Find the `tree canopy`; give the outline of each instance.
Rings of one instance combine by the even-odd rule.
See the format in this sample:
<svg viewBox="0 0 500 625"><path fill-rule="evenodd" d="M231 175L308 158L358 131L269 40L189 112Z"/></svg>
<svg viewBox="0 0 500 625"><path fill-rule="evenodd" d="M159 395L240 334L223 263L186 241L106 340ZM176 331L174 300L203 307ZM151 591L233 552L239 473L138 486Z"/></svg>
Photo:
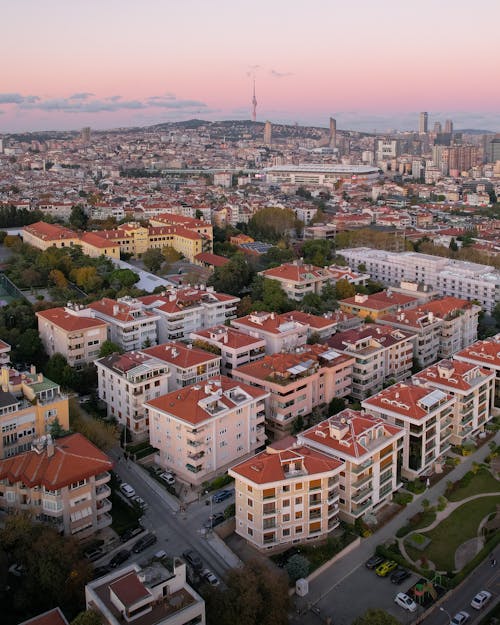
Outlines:
<svg viewBox="0 0 500 625"><path fill-rule="evenodd" d="M213 273L208 280L208 284L214 286L215 290L223 293L227 293L233 295L239 295L249 284L252 277L253 273L247 261L242 253L237 253L232 257L228 263L220 267L216 267Z"/></svg>
<svg viewBox="0 0 500 625"><path fill-rule="evenodd" d="M276 242L280 239L287 236L293 231L301 227L302 223L297 219L293 210L274 207L266 207L257 211L251 218L248 223L248 231L249 235L256 239L271 242Z"/></svg>
<svg viewBox="0 0 500 625"><path fill-rule="evenodd" d="M120 346L109 340L103 342L99 351L99 358L100 358L116 353L122 354L125 351Z"/></svg>
<svg viewBox="0 0 500 625"><path fill-rule="evenodd" d="M144 265L147 270L153 273L159 272L165 259L162 252L159 248L152 248L147 250L142 254L141 259Z"/></svg>

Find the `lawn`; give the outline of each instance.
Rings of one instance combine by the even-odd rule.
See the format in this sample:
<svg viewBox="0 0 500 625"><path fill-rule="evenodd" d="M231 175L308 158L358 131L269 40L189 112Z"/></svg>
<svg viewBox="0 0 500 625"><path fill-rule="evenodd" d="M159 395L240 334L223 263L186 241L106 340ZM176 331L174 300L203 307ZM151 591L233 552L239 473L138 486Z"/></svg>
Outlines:
<svg viewBox="0 0 500 625"><path fill-rule="evenodd" d="M455 551L461 544L477 535L478 526L482 519L496 510L496 506L500 503L500 495L496 497L490 497L480 498L462 505L440 523L437 527L423 535L431 539L431 543L420 556L424 555L435 564L438 570L450 571L454 570L454 563Z"/></svg>
<svg viewBox="0 0 500 625"><path fill-rule="evenodd" d="M447 497L449 500L454 502L459 501L473 495L485 493L491 493L500 491L500 482L493 477L490 472L485 469L480 469L474 476L466 486L460 487L452 492Z"/></svg>

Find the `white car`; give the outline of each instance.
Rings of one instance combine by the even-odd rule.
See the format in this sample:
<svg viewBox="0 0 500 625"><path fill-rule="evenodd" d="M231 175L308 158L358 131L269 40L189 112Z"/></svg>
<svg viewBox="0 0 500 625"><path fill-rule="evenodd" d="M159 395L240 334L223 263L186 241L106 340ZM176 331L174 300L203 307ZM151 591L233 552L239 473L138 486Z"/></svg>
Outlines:
<svg viewBox="0 0 500 625"><path fill-rule="evenodd" d="M160 474L159 478L167 484L167 485L172 486L175 484L175 478L172 474L168 472L163 472L165 473Z"/></svg>
<svg viewBox="0 0 500 625"><path fill-rule="evenodd" d="M406 594L401 592L397 594L394 600L396 604L405 609L411 612L415 612L417 609L417 604Z"/></svg>
<svg viewBox="0 0 500 625"><path fill-rule="evenodd" d="M201 573L201 577L209 584L213 586L218 586L220 582L219 581L219 580L213 572L207 569L204 569Z"/></svg>
<svg viewBox="0 0 500 625"><path fill-rule="evenodd" d="M132 498L136 494L134 488L128 484L123 482L120 486L120 490L124 496L128 498Z"/></svg>
<svg viewBox="0 0 500 625"><path fill-rule="evenodd" d="M471 602L471 607L477 610L482 609L491 598L492 596L490 592L483 590L477 593Z"/></svg>
<svg viewBox="0 0 500 625"><path fill-rule="evenodd" d="M462 625L467 622L470 618L470 616L467 612L463 611L461 611L454 615L454 616L450 622L450 625Z"/></svg>

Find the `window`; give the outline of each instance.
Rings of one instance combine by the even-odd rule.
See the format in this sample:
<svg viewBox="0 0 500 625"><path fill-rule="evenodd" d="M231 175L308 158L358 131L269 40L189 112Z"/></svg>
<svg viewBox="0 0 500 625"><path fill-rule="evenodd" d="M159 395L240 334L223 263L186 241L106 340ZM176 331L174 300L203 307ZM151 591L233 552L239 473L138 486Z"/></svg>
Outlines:
<svg viewBox="0 0 500 625"><path fill-rule="evenodd" d="M299 482L295 484L295 490L302 490L303 486L302 482Z"/></svg>
<svg viewBox="0 0 500 625"><path fill-rule="evenodd" d="M247 528L247 531L250 536L253 536L253 529L251 528Z"/></svg>
<svg viewBox="0 0 500 625"><path fill-rule="evenodd" d="M70 488L71 490L79 488L84 485L86 484L86 479L83 479L79 481L71 484Z"/></svg>
<svg viewBox="0 0 500 625"><path fill-rule="evenodd" d="M253 487L249 485L247 487L248 492L253 492Z"/></svg>
<svg viewBox="0 0 500 625"><path fill-rule="evenodd" d="M252 513L248 513L247 516L248 521L253 522L253 515Z"/></svg>
<svg viewBox="0 0 500 625"><path fill-rule="evenodd" d="M253 500L251 499L247 499L247 503L248 507L253 507Z"/></svg>
<svg viewBox="0 0 500 625"><path fill-rule="evenodd" d="M284 538L286 536L290 536L290 529L288 528L284 529L283 530L283 534Z"/></svg>
<svg viewBox="0 0 500 625"><path fill-rule="evenodd" d="M295 533L297 534L301 534L303 530L302 526L297 526L295 529Z"/></svg>
<svg viewBox="0 0 500 625"><path fill-rule="evenodd" d="M289 507L290 505L290 501L291 500L287 499L282 501L284 502L282 503L283 507Z"/></svg>
<svg viewBox="0 0 500 625"><path fill-rule="evenodd" d="M283 514L283 522L289 522L290 520L290 514L286 513L288 514Z"/></svg>
<svg viewBox="0 0 500 625"><path fill-rule="evenodd" d="M284 485L283 488L283 492L290 492L290 485Z"/></svg>
<svg viewBox="0 0 500 625"><path fill-rule="evenodd" d="M302 518L302 511L296 511L295 514L295 519L297 520Z"/></svg>

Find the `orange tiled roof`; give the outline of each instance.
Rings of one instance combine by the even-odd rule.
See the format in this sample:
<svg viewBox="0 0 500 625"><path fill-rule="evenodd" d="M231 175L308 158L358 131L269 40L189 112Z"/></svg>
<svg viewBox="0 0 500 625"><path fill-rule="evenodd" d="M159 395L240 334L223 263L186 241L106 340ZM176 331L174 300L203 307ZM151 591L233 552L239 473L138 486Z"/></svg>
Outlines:
<svg viewBox="0 0 500 625"><path fill-rule="evenodd" d="M471 309L473 304L470 301L454 297L449 296L430 301L420 306L421 309L427 312L431 312L438 317L444 318L448 315L460 310Z"/></svg>
<svg viewBox="0 0 500 625"><path fill-rule="evenodd" d="M51 224L41 221L24 227L23 230L43 240L49 241L56 240L77 239L78 237L77 233L63 226L56 224Z"/></svg>
<svg viewBox="0 0 500 625"><path fill-rule="evenodd" d="M220 357L216 355L195 347L189 347L185 344L172 341L140 350L145 354L157 358L162 361L185 369L204 364Z"/></svg>
<svg viewBox="0 0 500 625"><path fill-rule="evenodd" d="M48 310L36 312L36 315L44 319L68 332L93 328L98 327L107 326L105 321L91 317L85 317L73 314L63 307L57 307L59 308L48 309Z"/></svg>
<svg viewBox="0 0 500 625"><path fill-rule="evenodd" d="M312 265L306 264L285 263L277 267L268 269L262 272L262 276L270 278L277 278L297 282L309 281L312 279L327 279L331 278L330 272L327 268L323 268Z"/></svg>
<svg viewBox="0 0 500 625"><path fill-rule="evenodd" d="M159 318L150 312L142 309L139 317L134 317L132 314L133 307L125 302L116 300L109 298L104 298L88 305L88 308L123 322L140 321L148 317Z"/></svg>
<svg viewBox="0 0 500 625"><path fill-rule="evenodd" d="M469 391L475 386L473 382L477 381L477 377L473 377L469 382L469 374L475 370L478 370L482 376L486 376L493 375L488 371L480 368L476 365L462 361L456 360L442 360L437 363L428 367L415 375L414 378L423 382L435 383L449 388L450 391L457 390Z"/></svg>
<svg viewBox="0 0 500 625"><path fill-rule="evenodd" d="M391 291L384 291L370 295L362 296L363 301L362 302L360 296L356 296L342 300L340 300L340 303L373 310L383 310L391 307L398 306L407 305L413 302L417 303L419 299L412 296L409 296Z"/></svg>
<svg viewBox="0 0 500 625"><path fill-rule="evenodd" d="M500 368L500 335L496 335L495 337L477 341L454 355L457 358L467 360L480 364L486 367L491 367Z"/></svg>
<svg viewBox="0 0 500 625"><path fill-rule="evenodd" d="M363 401L363 405L367 404L368 410L372 406L382 410L386 410L410 418L417 420L427 417L430 413L425 410L421 402L422 400L433 392L431 389L413 384L403 383L398 383L381 391L375 395ZM451 395L445 394L447 399L451 399Z"/></svg>
<svg viewBox="0 0 500 625"><path fill-rule="evenodd" d="M219 343L231 349L236 349L244 347L250 347L253 345L265 345L264 339L257 338L228 326L219 325L206 329L196 331L193 334L204 339L210 339Z"/></svg>

